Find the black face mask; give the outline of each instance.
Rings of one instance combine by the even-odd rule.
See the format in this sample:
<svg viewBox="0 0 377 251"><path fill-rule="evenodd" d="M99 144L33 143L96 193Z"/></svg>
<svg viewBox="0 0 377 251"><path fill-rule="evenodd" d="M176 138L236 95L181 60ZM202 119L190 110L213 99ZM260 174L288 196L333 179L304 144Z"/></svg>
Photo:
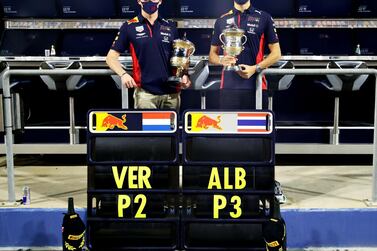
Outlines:
<svg viewBox="0 0 377 251"><path fill-rule="evenodd" d="M248 2L248 0L234 0L235 2L236 3L240 5L242 5Z"/></svg>
<svg viewBox="0 0 377 251"><path fill-rule="evenodd" d="M160 3L157 3L149 1L150 2L143 3L142 7L145 12L150 15L154 13L158 10L158 4Z"/></svg>

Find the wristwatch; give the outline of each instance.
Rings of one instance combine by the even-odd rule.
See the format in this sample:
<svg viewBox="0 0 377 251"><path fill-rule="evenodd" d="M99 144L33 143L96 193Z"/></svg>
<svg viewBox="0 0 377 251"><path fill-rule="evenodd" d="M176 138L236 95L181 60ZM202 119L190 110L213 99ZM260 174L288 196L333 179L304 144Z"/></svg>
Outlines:
<svg viewBox="0 0 377 251"><path fill-rule="evenodd" d="M262 68L259 64L256 64L256 73L258 73L258 74L262 72L263 69Z"/></svg>

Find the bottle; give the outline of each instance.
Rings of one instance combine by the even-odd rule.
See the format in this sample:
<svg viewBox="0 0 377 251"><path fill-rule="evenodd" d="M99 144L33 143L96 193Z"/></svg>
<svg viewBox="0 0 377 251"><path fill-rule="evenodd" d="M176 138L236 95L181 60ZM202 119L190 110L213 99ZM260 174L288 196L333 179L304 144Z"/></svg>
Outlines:
<svg viewBox="0 0 377 251"><path fill-rule="evenodd" d="M67 214L70 215L74 215L75 213L74 205L74 201L72 197L68 198L68 207Z"/></svg>
<svg viewBox="0 0 377 251"><path fill-rule="evenodd" d="M26 187L23 187L23 193L22 204L25 205L30 205L31 202L30 189L28 186L24 186Z"/></svg>
<svg viewBox="0 0 377 251"><path fill-rule="evenodd" d="M54 45L51 45L50 54L52 56L56 56L56 51Z"/></svg>
<svg viewBox="0 0 377 251"><path fill-rule="evenodd" d="M356 55L361 55L361 51L360 44L357 44L357 46L355 52Z"/></svg>
<svg viewBox="0 0 377 251"><path fill-rule="evenodd" d="M62 230L63 247L63 251L71 251L73 250L78 251L82 251L85 245L85 225L78 214L75 211L73 198L68 198L68 209L63 219Z"/></svg>

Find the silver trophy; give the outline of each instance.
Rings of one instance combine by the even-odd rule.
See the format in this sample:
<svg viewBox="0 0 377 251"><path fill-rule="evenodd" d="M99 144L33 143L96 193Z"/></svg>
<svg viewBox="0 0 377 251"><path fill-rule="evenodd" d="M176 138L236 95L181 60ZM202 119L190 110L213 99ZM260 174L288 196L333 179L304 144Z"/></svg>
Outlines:
<svg viewBox="0 0 377 251"><path fill-rule="evenodd" d="M181 82L181 79L185 72L187 72L189 67L190 58L195 52L195 46L193 43L186 39L185 35L183 39L177 39L173 41L173 55L170 60L171 65L173 68L175 76L169 78L169 81L172 81Z"/></svg>
<svg viewBox="0 0 377 251"><path fill-rule="evenodd" d="M244 49L244 46L247 41L247 38L245 34L244 36L245 31L236 27L235 25L234 25L224 30L223 30L222 34L220 34L219 38L223 45L222 48L224 52L224 55L228 55L231 56L236 57L241 54L241 53ZM225 66L224 70L229 71L239 71L242 69L237 65L236 65Z"/></svg>

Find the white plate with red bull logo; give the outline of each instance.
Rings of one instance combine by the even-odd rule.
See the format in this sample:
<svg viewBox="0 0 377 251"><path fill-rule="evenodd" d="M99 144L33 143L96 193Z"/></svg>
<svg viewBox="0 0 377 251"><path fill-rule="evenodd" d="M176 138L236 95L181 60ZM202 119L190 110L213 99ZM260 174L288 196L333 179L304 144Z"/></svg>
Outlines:
<svg viewBox="0 0 377 251"><path fill-rule="evenodd" d="M175 133L177 130L177 116L175 112L171 111L92 111L89 115L89 132L94 133L111 134L115 133L119 134L136 133L160 133L164 134L169 133Z"/></svg>
<svg viewBox="0 0 377 251"><path fill-rule="evenodd" d="M273 115L269 112L204 112L201 111L197 112L187 112L185 115L185 132L188 134L271 134L273 131Z"/></svg>

